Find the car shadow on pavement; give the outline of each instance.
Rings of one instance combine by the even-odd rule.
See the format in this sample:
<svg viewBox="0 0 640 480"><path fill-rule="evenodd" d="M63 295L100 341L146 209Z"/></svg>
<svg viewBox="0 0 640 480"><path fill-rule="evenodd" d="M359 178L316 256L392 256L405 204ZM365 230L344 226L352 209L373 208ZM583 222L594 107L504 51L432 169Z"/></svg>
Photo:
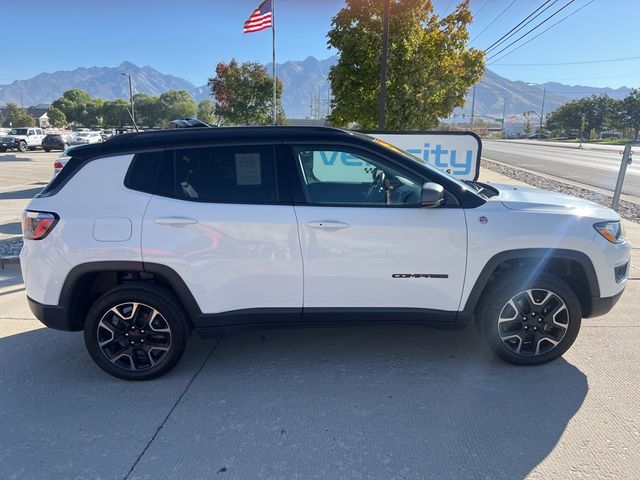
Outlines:
<svg viewBox="0 0 640 480"><path fill-rule="evenodd" d="M44 187L40 187L38 188L33 188L20 190L16 191L0 192L0 200L30 199L42 191Z"/></svg>
<svg viewBox="0 0 640 480"><path fill-rule="evenodd" d="M17 235L22 233L21 223L19 222L9 222L11 223L0 224L0 234L11 235Z"/></svg>
<svg viewBox="0 0 640 480"><path fill-rule="evenodd" d="M27 157L19 157L15 154L0 154L0 162L31 162L32 160L31 158Z"/></svg>
<svg viewBox="0 0 640 480"><path fill-rule="evenodd" d="M208 478L217 472L226 472L225 478L452 478L523 478L548 456L584 400L588 390L586 375L562 359L541 367L515 367L494 359L479 342L474 330L452 332L410 327L369 327L365 328L319 329L244 333L222 340L204 364L217 341L194 339L180 364L163 378L146 382L126 382L109 377L95 366L84 349L82 334L40 329L0 338L0 351L0 477L122 477L135 464L131 478Z"/></svg>
<svg viewBox="0 0 640 480"><path fill-rule="evenodd" d="M586 375L563 359L538 367L514 367L494 358L479 340L474 328L453 332L410 327L370 327L362 328L273 331L266 336L254 331L223 340L132 473L141 477L204 478L223 470L229 478L393 478L510 479L523 478L551 453L569 422L584 402L588 389ZM180 470L165 469L180 464ZM171 448L180 442L185 448Z"/></svg>

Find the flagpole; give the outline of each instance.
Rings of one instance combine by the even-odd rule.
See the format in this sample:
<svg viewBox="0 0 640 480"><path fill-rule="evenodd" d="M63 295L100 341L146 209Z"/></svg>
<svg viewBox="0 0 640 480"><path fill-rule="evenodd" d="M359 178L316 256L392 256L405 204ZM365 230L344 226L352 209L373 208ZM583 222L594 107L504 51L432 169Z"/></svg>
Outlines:
<svg viewBox="0 0 640 480"><path fill-rule="evenodd" d="M276 42L275 19L275 0L272 0L272 73L273 83L272 106L272 120L274 126L277 122L276 93L276 87L277 83L276 74Z"/></svg>

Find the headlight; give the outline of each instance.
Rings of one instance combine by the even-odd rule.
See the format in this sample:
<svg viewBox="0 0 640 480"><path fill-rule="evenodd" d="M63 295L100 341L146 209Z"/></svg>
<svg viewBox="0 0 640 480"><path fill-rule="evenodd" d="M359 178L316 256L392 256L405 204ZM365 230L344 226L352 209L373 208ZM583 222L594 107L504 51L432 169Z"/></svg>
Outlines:
<svg viewBox="0 0 640 480"><path fill-rule="evenodd" d="M610 242L616 244L624 242L626 238L623 227L620 221L612 221L610 222L603 222L594 224L594 228L606 239Z"/></svg>

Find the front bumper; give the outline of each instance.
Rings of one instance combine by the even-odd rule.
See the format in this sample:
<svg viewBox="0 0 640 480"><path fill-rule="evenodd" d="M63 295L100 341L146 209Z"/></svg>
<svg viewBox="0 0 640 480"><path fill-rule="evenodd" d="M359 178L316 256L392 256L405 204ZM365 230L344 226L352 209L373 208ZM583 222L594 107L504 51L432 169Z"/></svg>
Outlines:
<svg viewBox="0 0 640 480"><path fill-rule="evenodd" d="M18 142L1 142L0 145L1 148L6 149L17 149L18 147Z"/></svg>
<svg viewBox="0 0 640 480"><path fill-rule="evenodd" d="M621 297L624 292L624 287L620 292L613 296L609 297L591 297L591 310L588 315L585 316L585 318L591 318L603 315L609 312L616 304Z"/></svg>

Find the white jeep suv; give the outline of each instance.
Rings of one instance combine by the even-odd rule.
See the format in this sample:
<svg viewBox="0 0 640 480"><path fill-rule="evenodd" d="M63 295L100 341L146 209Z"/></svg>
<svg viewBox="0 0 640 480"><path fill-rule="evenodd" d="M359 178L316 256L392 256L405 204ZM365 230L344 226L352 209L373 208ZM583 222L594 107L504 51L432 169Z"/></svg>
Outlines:
<svg viewBox="0 0 640 480"><path fill-rule="evenodd" d="M462 182L405 153L371 137L337 129L306 127L247 127L182 129L121 135L99 144L74 148L65 167L24 211L21 264L30 306L36 317L49 327L72 331L83 330L88 353L105 372L126 379L149 379L167 372L179 361L192 328L203 336L220 336L240 329L368 324L420 324L454 328L473 322L498 357L517 364L540 364L561 356L576 339L582 318L598 316L610 310L624 291L630 262L630 247L616 212L589 202L536 189Z"/></svg>

